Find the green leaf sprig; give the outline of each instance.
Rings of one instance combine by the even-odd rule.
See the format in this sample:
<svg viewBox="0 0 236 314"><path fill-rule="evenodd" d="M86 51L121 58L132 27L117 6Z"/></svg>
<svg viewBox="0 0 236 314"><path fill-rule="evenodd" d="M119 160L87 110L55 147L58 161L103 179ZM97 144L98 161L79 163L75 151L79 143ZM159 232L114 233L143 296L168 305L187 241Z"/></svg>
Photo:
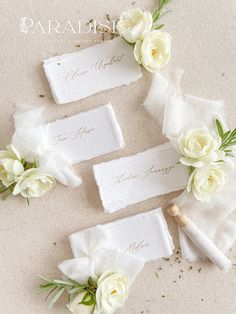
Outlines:
<svg viewBox="0 0 236 314"><path fill-rule="evenodd" d="M40 293L44 292L49 291L46 297L45 301L49 301L48 305L50 310L64 292L67 292L69 296L69 300L73 299L79 294L85 292L82 300L79 304L87 306L93 306L92 312L93 314L96 304L96 297L97 285L97 281L90 276L86 284L81 284L75 281L68 278L66 281L62 280L52 280L40 275L37 276L46 283L41 284L36 292L36 293Z"/></svg>
<svg viewBox="0 0 236 314"><path fill-rule="evenodd" d="M221 139L221 145L219 149L225 152L227 156L234 157L233 151L231 147L236 146L236 129L227 131L225 132L223 127L221 123L217 118L216 120L216 124L219 136Z"/></svg>
<svg viewBox="0 0 236 314"><path fill-rule="evenodd" d="M4 200L11 194L12 194L13 191L15 186L15 183L12 184L8 187L7 187L4 185L3 184L0 179L0 193L2 196L2 200Z"/></svg>
<svg viewBox="0 0 236 314"><path fill-rule="evenodd" d="M164 24L158 24L155 22L158 22L161 17L162 16L167 13L171 10L165 11L162 10L172 1L170 0L159 0L158 6L157 8L154 12L152 18L153 16L153 29L162 29L164 26Z"/></svg>

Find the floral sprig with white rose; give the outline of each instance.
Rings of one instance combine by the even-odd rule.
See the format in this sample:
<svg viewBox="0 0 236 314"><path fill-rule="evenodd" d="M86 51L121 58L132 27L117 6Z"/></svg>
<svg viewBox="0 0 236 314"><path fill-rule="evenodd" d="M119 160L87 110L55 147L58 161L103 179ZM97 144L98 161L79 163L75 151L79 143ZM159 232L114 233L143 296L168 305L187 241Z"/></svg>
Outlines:
<svg viewBox="0 0 236 314"><path fill-rule="evenodd" d="M68 300L66 305L69 311L75 314L98 314L102 313L111 314L124 305L128 297L131 285L144 266L144 260L132 254L127 253L123 253L106 248L107 243L105 233L98 227L89 231L78 245L80 248L79 257L66 261L58 266L63 275L63 280L52 280L40 275L38 275L43 282L35 293L47 292L46 300L50 309L54 305L63 294L67 295Z"/></svg>
<svg viewBox="0 0 236 314"><path fill-rule="evenodd" d="M54 187L57 181L52 176L41 171L36 160L33 162L28 162L21 157L19 152L13 145L9 145L6 150L0 150L0 193L4 199L11 194L15 196L20 194L29 201L30 198L34 197L38 197L43 195Z"/></svg>
<svg viewBox="0 0 236 314"><path fill-rule="evenodd" d="M130 44L134 46L134 56L137 62L145 67L149 72L153 73L167 65L170 59L171 37L169 33L161 31L165 24L160 24L159 20L165 12L164 9L171 0L160 0L157 8L153 14L148 11L143 11L138 8L129 10L122 13L117 24L117 29L121 37L125 39Z"/></svg>
<svg viewBox="0 0 236 314"><path fill-rule="evenodd" d="M75 314L88 313L114 313L115 310L122 307L128 296L130 282L128 277L119 272L108 270L96 278L89 277L86 283L82 284L68 278L65 280L51 280L44 277L45 276L38 275L45 283L40 285L37 293L49 291L46 301L50 295L53 295L49 303L50 310L56 302L65 291L68 295L69 299L67 306L68 310Z"/></svg>
<svg viewBox="0 0 236 314"><path fill-rule="evenodd" d="M223 189L227 180L227 173L232 166L231 158L234 157L234 146L236 146L236 128L232 131L225 131L220 121L216 118L216 125L217 133L212 131L207 128L198 128L189 130L188 132L180 136L178 141L181 154L183 155L180 159L180 163L189 167L190 172L190 176L187 188L187 192L194 195L196 199L202 202L211 200L211 198Z"/></svg>
<svg viewBox="0 0 236 314"><path fill-rule="evenodd" d="M56 151L50 142L47 132L47 127L42 118L43 108L37 109L22 113L18 113L14 115L15 123L15 132L10 143L5 150L0 150L0 193L3 200L10 195L16 196L20 195L26 199L28 203L31 198L37 198L43 195L49 191L55 186L57 181L65 185L69 185L73 187L77 187L81 184L81 180L75 172L71 164L61 151Z"/></svg>

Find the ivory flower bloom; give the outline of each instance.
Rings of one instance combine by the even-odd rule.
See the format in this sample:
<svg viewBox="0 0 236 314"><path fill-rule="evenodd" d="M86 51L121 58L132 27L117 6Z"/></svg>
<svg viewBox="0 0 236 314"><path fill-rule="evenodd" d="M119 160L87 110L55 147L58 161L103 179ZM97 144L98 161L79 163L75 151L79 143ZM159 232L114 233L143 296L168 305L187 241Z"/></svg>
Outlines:
<svg viewBox="0 0 236 314"><path fill-rule="evenodd" d="M184 157L181 158L180 161L183 165L197 167L197 168L202 167L206 164L216 161L223 160L225 157L225 153L219 149L221 142L220 138L212 133L207 129L203 128L196 128L198 129L193 129L189 131L184 135L179 138L179 146L180 150Z"/></svg>
<svg viewBox="0 0 236 314"><path fill-rule="evenodd" d="M142 39L145 34L151 31L152 26L153 22L152 15L150 12L146 11L145 12L140 9L136 8L138 9L131 9L127 11L123 12L117 25L117 28L120 34L124 39L130 43L135 43L138 39Z"/></svg>
<svg viewBox="0 0 236 314"><path fill-rule="evenodd" d="M0 181L1 179L3 185L7 187L8 187L15 182L16 182L18 176L19 176L24 172L24 168L21 162L21 157L19 153L14 146L10 145L11 146L7 146L7 150L1 150L0 153Z"/></svg>
<svg viewBox="0 0 236 314"><path fill-rule="evenodd" d="M98 311L103 311L108 314L114 313L115 311L123 306L128 296L129 290L129 281L127 277L119 273L116 273L109 271L103 273L100 277L98 281L98 287L96 293L96 298Z"/></svg>
<svg viewBox="0 0 236 314"><path fill-rule="evenodd" d="M224 187L226 180L226 176L224 168L225 163L213 163L201 168L195 168L190 177L187 189L188 193L192 192L195 197L200 201L209 201L214 194L218 192Z"/></svg>
<svg viewBox="0 0 236 314"><path fill-rule="evenodd" d="M27 170L20 176L14 189L12 194L15 195L20 194L24 197L26 198L39 197L43 195L54 187L56 183L55 179L49 175L40 173L38 169L34 168Z"/></svg>
<svg viewBox="0 0 236 314"><path fill-rule="evenodd" d="M169 61L170 57L171 37L168 33L158 30L154 30L144 35L143 41L140 39L136 42L134 50L134 54L135 58L138 63L143 65L149 72L153 73L157 70L163 68Z"/></svg>

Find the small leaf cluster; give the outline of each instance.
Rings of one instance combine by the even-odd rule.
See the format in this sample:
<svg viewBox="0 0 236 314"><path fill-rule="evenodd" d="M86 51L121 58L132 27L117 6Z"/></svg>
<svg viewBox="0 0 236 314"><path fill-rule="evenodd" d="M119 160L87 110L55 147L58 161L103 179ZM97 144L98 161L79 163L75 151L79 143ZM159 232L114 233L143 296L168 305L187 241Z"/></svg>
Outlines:
<svg viewBox="0 0 236 314"><path fill-rule="evenodd" d="M82 300L79 304L87 306L93 306L92 314L96 305L96 301L97 281L90 276L86 284L81 284L71 279L63 280L52 280L40 275L37 276L46 283L41 284L36 292L36 293L40 293L48 291L49 292L46 297L45 301L48 301L48 305L50 309L51 309L61 296L65 292L67 292L70 300L74 298L80 294L80 293L84 293Z"/></svg>
<svg viewBox="0 0 236 314"><path fill-rule="evenodd" d="M153 20L154 26L153 24L153 29L162 29L164 26L164 24L159 24L157 23L162 16L167 13L171 11L164 11L163 13L163 9L172 1L170 0L159 0L158 6L156 10L154 12L152 18L153 16Z"/></svg>
<svg viewBox="0 0 236 314"><path fill-rule="evenodd" d="M216 120L216 124L219 136L221 139L221 145L219 149L225 152L227 156L235 157L234 156L233 152L232 147L235 146L236 146L236 129L227 131L225 132L223 127L221 123L217 118Z"/></svg>
<svg viewBox="0 0 236 314"><path fill-rule="evenodd" d="M7 187L3 184L1 180L0 181L0 194L2 194L2 199L4 200L11 194L12 194L13 191L16 184L17 183L14 183Z"/></svg>

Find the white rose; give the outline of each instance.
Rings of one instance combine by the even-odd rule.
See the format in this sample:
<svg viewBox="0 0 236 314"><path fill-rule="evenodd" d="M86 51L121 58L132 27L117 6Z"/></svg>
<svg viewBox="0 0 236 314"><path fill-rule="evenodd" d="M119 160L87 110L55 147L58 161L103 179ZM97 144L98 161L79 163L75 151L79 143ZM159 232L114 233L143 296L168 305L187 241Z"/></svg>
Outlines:
<svg viewBox="0 0 236 314"><path fill-rule="evenodd" d="M19 175L20 176L24 171L24 166L23 166L21 161L21 157L18 152L14 146L10 145L11 146L7 146L7 150L1 150L0 153L0 181L1 179L3 185L7 187L8 187L16 181Z"/></svg>
<svg viewBox="0 0 236 314"><path fill-rule="evenodd" d="M201 168L196 168L192 173L190 177L187 189L188 193L192 192L195 197L200 201L209 201L214 194L218 192L224 187L226 180L226 175L225 170L226 166L225 163L213 163Z"/></svg>
<svg viewBox="0 0 236 314"><path fill-rule="evenodd" d="M134 50L134 54L135 58L138 63L143 65L149 72L153 73L157 70L163 68L169 61L170 57L171 37L168 33L158 30L154 30L144 35L143 41L140 39L136 42Z"/></svg>
<svg viewBox="0 0 236 314"><path fill-rule="evenodd" d="M224 160L225 156L224 152L219 150L221 142L220 138L212 133L208 129L202 128L194 129L189 131L184 135L179 138L179 144L180 150L184 157L180 158L180 162L186 166L201 167L208 163L221 160Z"/></svg>
<svg viewBox="0 0 236 314"><path fill-rule="evenodd" d="M98 287L96 293L96 298L98 311L103 311L106 313L110 314L115 312L115 310L121 308L124 304L128 296L129 290L129 281L127 277L119 273L108 271L102 274L99 278L98 283Z"/></svg>
<svg viewBox="0 0 236 314"><path fill-rule="evenodd" d="M93 305L89 306L84 306L86 305L80 304L85 294L85 292L81 292L83 293L79 293L75 298L73 298L67 306L68 310L75 314L91 314L91 313L93 309Z"/></svg>
<svg viewBox="0 0 236 314"><path fill-rule="evenodd" d="M35 197L39 197L43 195L54 187L56 183L55 179L49 175L40 173L38 169L36 168L31 168L33 169L26 170L19 178L15 187L13 191L13 195L21 194L23 197L28 198Z"/></svg>
<svg viewBox="0 0 236 314"><path fill-rule="evenodd" d="M122 13L122 14L118 23L117 24L117 28L120 34L124 39L130 43L135 43L138 39L142 39L144 35L145 34L151 30L153 22L152 15L151 13L147 11L143 12L142 10L137 8L138 9L131 9Z"/></svg>

